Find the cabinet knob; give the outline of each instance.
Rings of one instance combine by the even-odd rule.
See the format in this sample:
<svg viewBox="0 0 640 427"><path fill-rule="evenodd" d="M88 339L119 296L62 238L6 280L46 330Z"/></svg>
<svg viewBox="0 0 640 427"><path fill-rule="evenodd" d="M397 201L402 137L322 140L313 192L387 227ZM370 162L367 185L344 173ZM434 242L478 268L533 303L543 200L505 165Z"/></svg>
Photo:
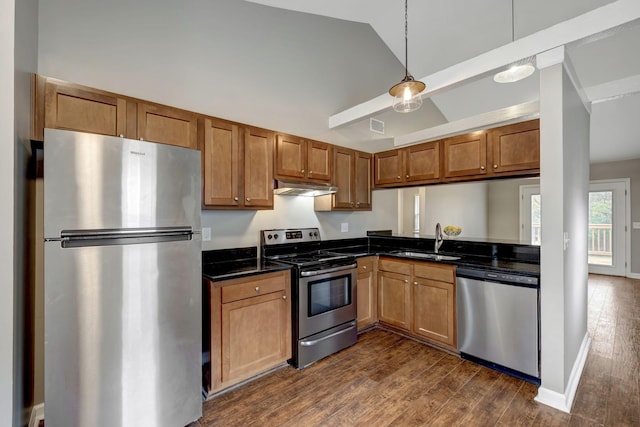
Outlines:
<svg viewBox="0 0 640 427"><path fill-rule="evenodd" d="M246 198L246 201L249 202L252 200L250 198Z"/></svg>
<svg viewBox="0 0 640 427"><path fill-rule="evenodd" d="M398 181L400 179L402 178L399 176L397 176Z"/></svg>
<svg viewBox="0 0 640 427"><path fill-rule="evenodd" d="M409 282L407 278L406 280L405 278L404 283L408 283Z"/></svg>
<svg viewBox="0 0 640 427"><path fill-rule="evenodd" d="M313 170L312 172L310 169L309 174L313 174Z"/></svg>
<svg viewBox="0 0 640 427"><path fill-rule="evenodd" d="M367 266L363 266L363 269L366 270L367 268Z"/></svg>
<svg viewBox="0 0 640 427"><path fill-rule="evenodd" d="M409 177L409 175L404 176L408 179Z"/></svg>
<svg viewBox="0 0 640 427"><path fill-rule="evenodd" d="M120 134L119 137L124 138L124 135L122 134Z"/></svg>
<svg viewBox="0 0 640 427"><path fill-rule="evenodd" d="M352 203L351 201L350 206L353 207L354 205L353 201Z"/></svg>
<svg viewBox="0 0 640 427"><path fill-rule="evenodd" d="M285 296L284 294L282 297L283 300L286 300L287 298L286 294Z"/></svg>
<svg viewBox="0 0 640 427"><path fill-rule="evenodd" d="M140 137L139 139L140 141L144 141L144 138Z"/></svg>
<svg viewBox="0 0 640 427"><path fill-rule="evenodd" d="M481 170L485 170L485 166L481 166L480 168Z"/></svg>
<svg viewBox="0 0 640 427"><path fill-rule="evenodd" d="M412 284L417 285L418 285L418 282L415 282Z"/></svg>
<svg viewBox="0 0 640 427"><path fill-rule="evenodd" d="M238 201L240 199L237 197L238 196L234 197L234 201Z"/></svg>
<svg viewBox="0 0 640 427"><path fill-rule="evenodd" d="M255 291L258 292L260 291L260 287L255 287Z"/></svg>
<svg viewBox="0 0 640 427"><path fill-rule="evenodd" d="M497 169L498 167L497 163L496 165L495 163L493 166L494 169Z"/></svg>
<svg viewBox="0 0 640 427"><path fill-rule="evenodd" d="M301 173L304 173L306 171L303 169L302 168Z"/></svg>
<svg viewBox="0 0 640 427"><path fill-rule="evenodd" d="M359 201L357 204L356 202L356 207L359 207L360 205Z"/></svg>

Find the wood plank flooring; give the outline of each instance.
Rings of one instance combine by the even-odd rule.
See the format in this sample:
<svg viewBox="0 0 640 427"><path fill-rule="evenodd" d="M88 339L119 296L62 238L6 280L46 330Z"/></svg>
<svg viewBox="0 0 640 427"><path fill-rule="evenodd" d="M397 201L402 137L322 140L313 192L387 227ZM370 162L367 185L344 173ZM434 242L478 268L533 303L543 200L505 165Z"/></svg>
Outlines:
<svg viewBox="0 0 640 427"><path fill-rule="evenodd" d="M379 328L360 335L358 343L301 371L287 367L206 402L204 406L204 417L192 427L235 426L422 426L426 425L507 426L640 426L640 280L635 280L594 275L589 278L589 329L592 345L570 415L535 402L536 386L480 366Z"/></svg>

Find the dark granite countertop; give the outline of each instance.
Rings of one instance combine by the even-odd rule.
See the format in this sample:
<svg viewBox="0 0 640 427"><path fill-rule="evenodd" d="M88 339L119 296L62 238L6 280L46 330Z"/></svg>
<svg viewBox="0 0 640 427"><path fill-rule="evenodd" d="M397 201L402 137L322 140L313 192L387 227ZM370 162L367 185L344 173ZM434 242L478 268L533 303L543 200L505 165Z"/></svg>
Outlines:
<svg viewBox="0 0 640 427"><path fill-rule="evenodd" d="M492 259L491 257L479 256L447 252L442 252L443 255L452 255L461 257L457 260L438 261L426 259L400 254L397 252L409 251L420 252L410 248L404 249L392 248L369 248L365 246L353 246L348 248L332 249L336 252L352 255L357 257L370 256L385 256L422 261L432 262L436 262L470 268L489 269L509 273L528 275L539 277L540 273L540 264L509 260Z"/></svg>
<svg viewBox="0 0 640 427"><path fill-rule="evenodd" d="M259 258L246 259L211 263L202 265L202 275L207 279L216 281L240 277L273 272L291 269L291 266Z"/></svg>
<svg viewBox="0 0 640 427"><path fill-rule="evenodd" d="M257 247L250 247L248 248L241 248L217 250L206 251L202 253L202 275L207 279L216 281L247 276L286 270L290 270L292 266L275 262L257 257Z"/></svg>

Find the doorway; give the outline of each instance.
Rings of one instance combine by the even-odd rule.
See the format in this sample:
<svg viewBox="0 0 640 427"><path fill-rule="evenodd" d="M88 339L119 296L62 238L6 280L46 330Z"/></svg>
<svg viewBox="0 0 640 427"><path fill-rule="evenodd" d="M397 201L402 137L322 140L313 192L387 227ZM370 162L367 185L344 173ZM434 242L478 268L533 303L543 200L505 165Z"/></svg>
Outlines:
<svg viewBox="0 0 640 427"><path fill-rule="evenodd" d="M588 255L589 273L625 276L627 268L626 254L629 253L628 241L626 237L629 205L628 196L629 179L624 180L610 180L594 181L590 182L589 196ZM541 210L539 185L522 185L520 189L520 240L525 243L535 245L540 245L540 224Z"/></svg>

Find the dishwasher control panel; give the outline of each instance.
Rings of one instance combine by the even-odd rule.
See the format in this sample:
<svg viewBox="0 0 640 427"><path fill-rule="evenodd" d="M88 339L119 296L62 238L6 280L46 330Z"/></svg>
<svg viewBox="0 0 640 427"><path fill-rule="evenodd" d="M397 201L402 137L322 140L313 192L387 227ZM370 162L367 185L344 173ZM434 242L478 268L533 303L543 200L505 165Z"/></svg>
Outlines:
<svg viewBox="0 0 640 427"><path fill-rule="evenodd" d="M520 285L532 287L537 287L539 283L539 278L532 276L527 276L509 273L500 272L489 270L483 270L467 268L458 268L456 272L456 277L465 277L491 282L495 282Z"/></svg>

